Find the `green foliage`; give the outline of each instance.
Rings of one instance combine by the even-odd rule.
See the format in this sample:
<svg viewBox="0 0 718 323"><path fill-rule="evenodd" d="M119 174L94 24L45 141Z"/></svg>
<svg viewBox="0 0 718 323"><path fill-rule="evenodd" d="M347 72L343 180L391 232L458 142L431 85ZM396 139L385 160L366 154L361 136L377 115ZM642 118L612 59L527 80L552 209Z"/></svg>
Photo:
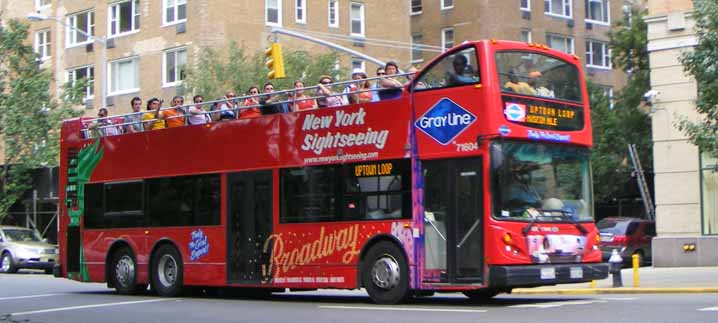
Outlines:
<svg viewBox="0 0 718 323"><path fill-rule="evenodd" d="M70 106L77 103L84 89L84 83L80 82L74 86L65 85L67 97L76 100L68 100L60 104L51 98L50 89L52 75L50 71L38 68L38 56L33 51L32 47L24 43L27 38L28 26L16 20L9 20L7 26L0 33L0 136L4 150L1 173L0 220L7 214L7 210L32 186L30 172L36 168L56 166L58 162L59 144L59 130L62 119L78 115Z"/></svg>
<svg viewBox="0 0 718 323"><path fill-rule="evenodd" d="M680 59L686 72L694 77L697 83L698 91L698 97L696 101L696 108L700 115L700 119L695 122L684 117L678 122L678 128L687 134L691 142L699 147L701 151L718 158L718 81L718 32L718 3L713 0L695 0L693 17L695 21L695 29L697 34L698 42L693 51L684 53Z"/></svg>
<svg viewBox="0 0 718 323"><path fill-rule="evenodd" d="M266 75L269 71L265 66L265 57L263 52L258 52L250 57L243 48L233 43L225 50L219 50L208 48L202 49L196 64L189 65L187 69L186 90L191 94L201 94L207 99L221 98L229 90L235 91L240 97L251 86L258 86L261 93L263 84L268 81L272 82L277 90L292 88L294 80L299 79L304 80L307 87L317 84L320 75L341 73L333 69L339 56L335 53L313 56L304 51L288 51L285 46L284 61L287 78L282 79L268 80Z"/></svg>
<svg viewBox="0 0 718 323"><path fill-rule="evenodd" d="M632 168L628 154L628 144L635 144L644 170L652 169L653 162L652 153L651 122L650 117L638 109L641 104L642 96L650 87L648 54L647 53L647 28L643 18L646 13L633 11L633 18L630 23L621 22L609 33L614 65L628 74L627 85L617 94L612 109L608 98L604 95L602 87L589 83L589 91L594 141L594 147L592 155L592 167L594 183L594 195L596 201L607 201L618 195L629 178Z"/></svg>

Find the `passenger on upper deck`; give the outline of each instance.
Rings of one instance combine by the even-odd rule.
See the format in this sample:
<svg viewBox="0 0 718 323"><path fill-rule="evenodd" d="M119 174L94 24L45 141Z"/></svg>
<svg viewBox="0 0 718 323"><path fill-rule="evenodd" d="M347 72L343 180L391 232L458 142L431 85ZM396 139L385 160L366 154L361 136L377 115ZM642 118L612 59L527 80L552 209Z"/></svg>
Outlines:
<svg viewBox="0 0 718 323"><path fill-rule="evenodd" d="M379 89L381 89L381 80L376 80L371 87L372 91L372 102L376 102L380 101L379 94ZM376 77L381 77L386 75L386 73L384 67L378 67L376 70Z"/></svg>
<svg viewBox="0 0 718 323"><path fill-rule="evenodd" d="M243 107L240 111L240 119L254 118L261 116L261 112L259 106L260 104L258 95L259 91L257 86L250 86L245 94L251 97L245 99L243 103Z"/></svg>
<svg viewBox="0 0 718 323"><path fill-rule="evenodd" d="M260 110L263 115L268 115L273 114L280 113L284 112L283 105L276 102L281 101L280 97L274 93L274 86L272 82L268 82L264 84L264 93L266 94L260 97L259 102L261 105Z"/></svg>
<svg viewBox="0 0 718 323"><path fill-rule="evenodd" d="M89 126L89 129L93 131L93 137L108 136L113 136L121 134L120 127L112 125L115 123L111 119L107 118L108 112L106 108L100 108L98 112L98 119Z"/></svg>
<svg viewBox="0 0 718 323"><path fill-rule="evenodd" d="M317 92L316 94L326 96L317 100L320 108L325 107L335 107L349 104L344 99L344 95L339 95L335 92L332 91L332 86L333 80L330 76L326 75L322 75L319 80Z"/></svg>
<svg viewBox="0 0 718 323"><path fill-rule="evenodd" d="M123 119L124 129L125 133L143 132L144 128L142 122L142 114L140 113L142 102L141 98L137 97L131 98L131 106L133 113L126 115Z"/></svg>
<svg viewBox="0 0 718 323"><path fill-rule="evenodd" d="M355 83L351 83L345 87L343 93L347 93L343 99L351 104L364 103L371 102L372 98L372 93L370 90L370 86L368 81L359 81ZM359 80L366 79L367 75L360 69L355 69L352 74L352 80ZM361 93L354 93L359 92Z"/></svg>
<svg viewBox="0 0 718 323"><path fill-rule="evenodd" d="M182 106L184 102L184 98L181 96L174 96L171 103L171 108L161 111L160 114L161 118L165 120L167 128L180 127L185 126L185 114Z"/></svg>
<svg viewBox="0 0 718 323"><path fill-rule="evenodd" d="M541 78L542 74L538 71L534 71L529 73L529 78L528 85L535 89L537 95L539 96L553 98L555 95L553 91L545 87L545 81Z"/></svg>
<svg viewBox="0 0 718 323"><path fill-rule="evenodd" d="M418 69L414 66L413 65L407 69L407 73L410 73L406 76L407 80L406 85L410 84L414 79L415 78L417 73L418 73ZM417 82L414 88L417 89L422 89L426 88L426 84L420 81L418 82Z"/></svg>
<svg viewBox="0 0 718 323"><path fill-rule="evenodd" d="M193 104L188 110L189 113L188 122L191 125L203 124L211 122L210 118L206 113L202 106L203 98L201 95L195 95L193 98Z"/></svg>
<svg viewBox="0 0 718 323"><path fill-rule="evenodd" d="M504 84L504 87L508 90L521 94L536 95L536 91L530 85L525 82L521 82L514 71L510 71L508 77L509 81Z"/></svg>
<svg viewBox="0 0 718 323"><path fill-rule="evenodd" d="M402 82L399 81L392 77L388 77L380 80L381 88L382 88L379 92L379 96L380 100L385 100L398 98L402 95L403 86ZM385 71L388 76L397 74L399 70L397 65L394 61L390 61L385 64Z"/></svg>
<svg viewBox="0 0 718 323"><path fill-rule="evenodd" d="M220 111L218 118L218 121L236 119L238 105L235 99L236 95L234 91L227 91L224 98L226 101L219 103L216 109Z"/></svg>
<svg viewBox="0 0 718 323"><path fill-rule="evenodd" d="M317 109L317 103L315 99L311 99L305 94L303 89L305 86L303 81L299 80L294 80L294 88L296 89L293 95L289 99L295 101L290 105L293 112L308 110Z"/></svg>
<svg viewBox="0 0 718 323"><path fill-rule="evenodd" d="M151 98L147 103L147 108L148 112L144 113L141 120L145 121L144 126L145 129L153 130L157 130L166 128L165 120L161 119L160 114L161 103L163 102L156 98Z"/></svg>
<svg viewBox="0 0 718 323"><path fill-rule="evenodd" d="M476 83L478 79L478 76L471 66L468 64L468 60L466 56L461 54L455 55L452 63L453 67L453 72L447 72L447 86L453 86Z"/></svg>

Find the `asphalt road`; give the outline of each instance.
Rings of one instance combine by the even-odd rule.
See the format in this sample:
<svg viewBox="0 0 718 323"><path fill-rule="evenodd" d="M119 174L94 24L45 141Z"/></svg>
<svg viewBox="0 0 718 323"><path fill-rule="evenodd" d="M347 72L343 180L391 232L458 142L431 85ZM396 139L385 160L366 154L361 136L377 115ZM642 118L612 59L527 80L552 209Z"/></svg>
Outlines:
<svg viewBox="0 0 718 323"><path fill-rule="evenodd" d="M473 304L459 294L442 294L433 297L416 299L408 304L393 306L372 305L363 291L325 291L275 294L267 299L255 299L198 292L178 298L163 298L151 295L129 296L117 295L103 284L84 284L40 274L0 275L0 323L15 322L49 323L60 322L74 323L83 322L170 322L174 323L245 322L294 322L298 323L341 322L485 322L520 323L557 322L606 323L623 322L718 322L718 294L654 294L574 296L568 295L499 295L489 303Z"/></svg>

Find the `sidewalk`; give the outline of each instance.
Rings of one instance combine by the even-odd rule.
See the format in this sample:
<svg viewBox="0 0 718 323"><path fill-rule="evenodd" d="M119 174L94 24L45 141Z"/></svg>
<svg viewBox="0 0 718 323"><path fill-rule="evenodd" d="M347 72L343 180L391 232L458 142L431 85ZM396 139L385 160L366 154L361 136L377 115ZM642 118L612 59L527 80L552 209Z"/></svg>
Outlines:
<svg viewBox="0 0 718 323"><path fill-rule="evenodd" d="M512 294L616 294L661 293L718 293L718 267L671 267L665 268L643 267L639 269L639 286L634 288L633 279L633 269L629 268L622 270L623 287L617 288L612 287L613 280L611 274L607 279L596 281L596 287L592 288L591 283L567 284L534 288L513 289Z"/></svg>

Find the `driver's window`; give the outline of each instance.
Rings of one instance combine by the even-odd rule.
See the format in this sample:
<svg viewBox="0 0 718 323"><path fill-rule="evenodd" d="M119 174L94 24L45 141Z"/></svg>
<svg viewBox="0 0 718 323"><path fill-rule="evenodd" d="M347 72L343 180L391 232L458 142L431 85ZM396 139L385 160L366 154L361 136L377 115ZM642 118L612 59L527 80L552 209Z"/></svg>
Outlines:
<svg viewBox="0 0 718 323"><path fill-rule="evenodd" d="M415 90L443 88L480 83L480 75L477 60L476 51L474 47L469 47L445 57L431 66L418 80L415 85Z"/></svg>

